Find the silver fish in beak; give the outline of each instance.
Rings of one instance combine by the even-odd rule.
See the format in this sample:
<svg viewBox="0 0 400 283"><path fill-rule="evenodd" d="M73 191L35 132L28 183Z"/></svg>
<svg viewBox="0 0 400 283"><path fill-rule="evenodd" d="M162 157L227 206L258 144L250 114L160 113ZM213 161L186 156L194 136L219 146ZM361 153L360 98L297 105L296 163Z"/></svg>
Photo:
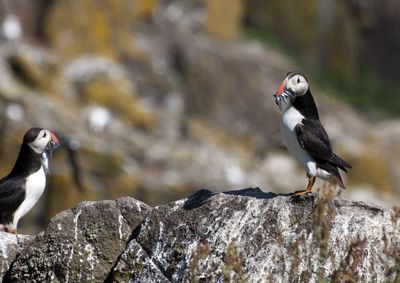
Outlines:
<svg viewBox="0 0 400 283"><path fill-rule="evenodd" d="M287 90L283 91L278 94L278 93L274 95L275 99L275 102L278 107L279 105L280 110L282 110L282 101L287 104L290 102L287 100L291 100L295 98L295 94L291 91L290 90Z"/></svg>

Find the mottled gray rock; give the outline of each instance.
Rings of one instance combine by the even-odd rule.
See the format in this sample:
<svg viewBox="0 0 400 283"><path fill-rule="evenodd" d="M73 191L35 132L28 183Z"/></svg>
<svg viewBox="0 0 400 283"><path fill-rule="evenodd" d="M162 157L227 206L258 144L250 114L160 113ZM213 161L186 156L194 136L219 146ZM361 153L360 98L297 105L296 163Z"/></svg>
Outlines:
<svg viewBox="0 0 400 283"><path fill-rule="evenodd" d="M110 275L106 282L128 282L130 279L134 282L170 282L166 276L163 272L156 264L147 253L145 249L138 243L134 239L129 243L129 247L121 256L117 264Z"/></svg>
<svg viewBox="0 0 400 283"><path fill-rule="evenodd" d="M25 235L19 235L17 236L9 233L1 232L0 230L0 282L14 260L18 252L21 250L32 241L34 237Z"/></svg>
<svg viewBox="0 0 400 283"><path fill-rule="evenodd" d="M350 279L360 282L393 282L399 278L400 250L400 211L388 210L368 204L312 194L305 197L295 197L270 193L264 193L258 189L247 189L217 194L203 190L185 200L154 208L135 232L131 241L108 278L108 282L144 282L148 279L155 278L159 281L186 282L199 280L206 282L228 282L229 277L234 282L314 282L323 279L336 282Z"/></svg>
<svg viewBox="0 0 400 283"><path fill-rule="evenodd" d="M265 193L257 188L218 193L203 190L185 199L151 209L143 203L131 198L123 198L116 201L82 202L72 209L64 211L52 219L46 229L35 238L20 236L18 244L14 235L2 234L1 251L3 282L201 282L317 282L323 280L338 282L353 280L357 282L396 282L400 277L400 209L385 209L360 202L346 200L322 194L312 194L302 197Z"/></svg>
<svg viewBox="0 0 400 283"><path fill-rule="evenodd" d="M139 225L150 208L143 203L132 198L122 198L115 201L83 202L78 204L75 208L61 212L51 220L46 229L36 237L34 241L20 253L7 274L5 281L20 282L93 282L104 281L118 257L124 250L132 231Z"/></svg>

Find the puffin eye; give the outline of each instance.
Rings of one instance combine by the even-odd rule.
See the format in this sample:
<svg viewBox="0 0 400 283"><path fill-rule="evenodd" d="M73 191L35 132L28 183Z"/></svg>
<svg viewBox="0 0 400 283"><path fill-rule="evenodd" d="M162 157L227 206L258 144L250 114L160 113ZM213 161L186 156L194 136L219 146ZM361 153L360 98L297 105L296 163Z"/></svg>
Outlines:
<svg viewBox="0 0 400 283"><path fill-rule="evenodd" d="M47 134L45 131L42 136L42 138L46 138Z"/></svg>
<svg viewBox="0 0 400 283"><path fill-rule="evenodd" d="M301 83L300 82L300 78L298 76L297 80L297 84Z"/></svg>

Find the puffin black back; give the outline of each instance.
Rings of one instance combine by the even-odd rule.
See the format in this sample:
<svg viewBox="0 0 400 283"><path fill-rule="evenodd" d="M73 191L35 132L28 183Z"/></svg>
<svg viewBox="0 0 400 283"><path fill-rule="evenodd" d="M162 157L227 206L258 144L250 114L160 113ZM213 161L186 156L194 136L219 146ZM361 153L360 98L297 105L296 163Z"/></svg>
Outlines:
<svg viewBox="0 0 400 283"><path fill-rule="evenodd" d="M25 178L32 174L40 169L41 165L41 154L36 153L27 143L23 142L20 148L19 154L13 168L7 177L7 178L16 177ZM24 140L25 142L25 137Z"/></svg>
<svg viewBox="0 0 400 283"><path fill-rule="evenodd" d="M317 107L312 95L311 94L310 89L308 89L305 95L299 96L294 99L293 104L293 105L305 118L319 120L319 115Z"/></svg>

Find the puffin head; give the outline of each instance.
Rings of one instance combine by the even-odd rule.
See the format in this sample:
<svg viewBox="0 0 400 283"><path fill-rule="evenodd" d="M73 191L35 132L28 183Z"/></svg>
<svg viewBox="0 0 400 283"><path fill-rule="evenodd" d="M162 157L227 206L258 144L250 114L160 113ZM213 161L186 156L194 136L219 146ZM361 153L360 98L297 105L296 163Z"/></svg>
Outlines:
<svg viewBox="0 0 400 283"><path fill-rule="evenodd" d="M305 95L309 89L308 81L302 73L298 72L288 72L285 76L284 80L280 85L275 95L275 101L278 106L282 109L282 100L287 104L291 102L297 97Z"/></svg>
<svg viewBox="0 0 400 283"><path fill-rule="evenodd" d="M24 143L31 147L37 154L41 154L46 151L49 150L51 151L55 149L59 146L59 141L56 135L51 131L46 129L38 128L30 128L25 134L23 139L23 143Z"/></svg>

